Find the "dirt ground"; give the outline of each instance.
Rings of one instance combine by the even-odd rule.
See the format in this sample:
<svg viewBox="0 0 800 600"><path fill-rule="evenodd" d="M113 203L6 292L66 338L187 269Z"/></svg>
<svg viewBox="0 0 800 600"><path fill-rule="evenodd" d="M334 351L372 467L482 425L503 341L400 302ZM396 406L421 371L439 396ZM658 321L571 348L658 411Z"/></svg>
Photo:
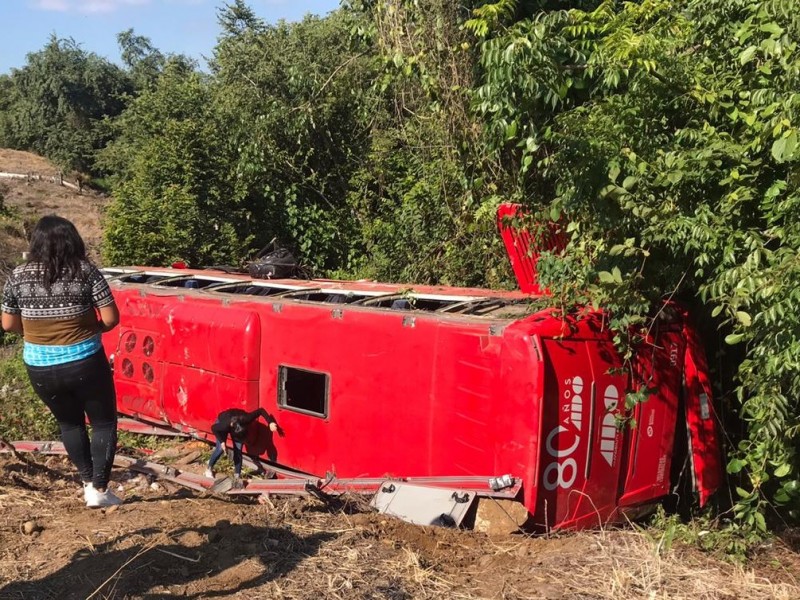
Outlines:
<svg viewBox="0 0 800 600"><path fill-rule="evenodd" d="M99 262L102 237L102 215L108 199L104 196L86 189L81 193L48 181L29 181L17 179L0 179L0 186L6 207L10 212L10 217L0 217L0 270L16 264L27 247L27 237L32 227L40 217L49 214L56 214L72 221L83 238L91 258ZM0 149L0 172L27 174L32 173L48 176L57 174L59 170L39 156L26 152L4 149Z"/></svg>
<svg viewBox="0 0 800 600"><path fill-rule="evenodd" d="M228 499L204 495L164 482L154 482L137 473L115 468L112 487L126 502L114 510L85 508L78 480L66 457L22 455L22 460L0 454L0 600L115 598L327 598L356 599L593 598L800 599L800 560L785 543L775 540L757 553L749 565L741 566L684 546L660 553L658 541L631 529L537 537L522 535L490 536L467 530L414 526L371 511L364 500L330 507L313 498L273 498L265 505L250 499ZM186 468L199 472L203 465L196 464Z"/></svg>
<svg viewBox="0 0 800 600"><path fill-rule="evenodd" d="M15 150L0 148L0 172L16 173L23 174L34 174L44 176L55 176L59 174L59 169L44 158L32 153Z"/></svg>

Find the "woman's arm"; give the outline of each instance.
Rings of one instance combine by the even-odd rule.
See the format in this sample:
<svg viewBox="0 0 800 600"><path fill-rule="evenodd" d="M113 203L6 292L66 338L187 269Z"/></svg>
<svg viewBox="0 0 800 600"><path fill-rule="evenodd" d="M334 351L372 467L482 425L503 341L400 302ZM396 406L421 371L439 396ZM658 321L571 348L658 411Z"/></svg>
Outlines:
<svg viewBox="0 0 800 600"><path fill-rule="evenodd" d="M91 299L94 306L99 312L100 316L99 323L100 328L103 333L109 332L119 324L120 315L110 288L106 279L95 266L90 264L88 279L88 283L91 287Z"/></svg>
<svg viewBox="0 0 800 600"><path fill-rule="evenodd" d="M2 326L3 330L21 335L23 334L23 329L22 318L20 314L14 314L3 312L2 315Z"/></svg>
<svg viewBox="0 0 800 600"><path fill-rule="evenodd" d="M15 271L9 277L5 283L3 290L0 324L3 330L23 335L23 326L20 307L15 282Z"/></svg>
<svg viewBox="0 0 800 600"><path fill-rule="evenodd" d="M102 332L105 333L111 331L119 324L120 316L119 311L115 303L111 303L98 309L100 314L100 319L99 324Z"/></svg>

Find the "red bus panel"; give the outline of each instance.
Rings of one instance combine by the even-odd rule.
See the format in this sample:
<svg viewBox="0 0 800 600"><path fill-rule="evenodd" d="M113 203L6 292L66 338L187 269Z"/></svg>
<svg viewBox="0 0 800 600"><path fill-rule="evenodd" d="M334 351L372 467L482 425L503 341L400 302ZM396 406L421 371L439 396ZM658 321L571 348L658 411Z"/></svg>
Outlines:
<svg viewBox="0 0 800 600"><path fill-rule="evenodd" d="M630 382L600 312L562 319L548 310L529 315L514 304L525 297L453 288L427 288L441 300L443 309L416 310L346 303L229 293L132 283L115 283L111 286L121 312L121 326L103 338L107 353L113 354L119 411L139 418L166 423L206 438L219 411L235 407L251 410L261 406L274 415L286 436L274 436L261 424L246 444L246 450L282 465L319 476L330 472L339 477L492 476L509 474L522 482L522 501L531 515L531 524L545 529L591 527L624 519L628 510L655 502L668 494L678 418L687 418L696 483L702 502L719 486L721 475L706 364L697 338L675 314L636 359L636 381ZM653 390L649 400L635 408L636 427L620 426L625 395L642 384ZM386 294L390 300L405 293L398 285L350 282L345 293ZM451 298L455 307L497 303L502 309L482 315L452 311L441 298ZM342 289L343 282L316 282L320 288ZM278 294L299 286L286 281ZM212 277L211 270L188 275ZM175 274L165 268L163 278Z"/></svg>
<svg viewBox="0 0 800 600"><path fill-rule="evenodd" d="M594 525L603 525L613 513L617 505L617 484L621 462L619 457L622 435L616 418L625 388L625 378L608 373L617 364L608 360L616 355L608 352L608 344L601 344L595 341L546 339L544 343L545 353L545 394L543 400L542 437L540 453L539 489L536 515L537 525L549 528Z"/></svg>
<svg viewBox="0 0 800 600"><path fill-rule="evenodd" d="M638 376L632 387L643 386L654 391L647 400L637 405L632 413L636 424L631 429L631 443L628 450L626 478L623 495L620 499L620 506L629 506L644 503L668 494L670 490L670 474L682 383L682 366L679 361L684 351L684 342L679 331L667 331L658 336L657 343L650 339L647 347L639 352L637 363Z"/></svg>

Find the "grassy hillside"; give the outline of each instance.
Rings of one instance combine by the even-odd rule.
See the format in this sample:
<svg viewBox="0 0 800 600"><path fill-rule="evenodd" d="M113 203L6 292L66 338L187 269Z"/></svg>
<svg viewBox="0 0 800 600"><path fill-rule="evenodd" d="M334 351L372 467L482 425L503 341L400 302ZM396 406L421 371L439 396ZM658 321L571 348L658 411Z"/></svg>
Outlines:
<svg viewBox="0 0 800 600"><path fill-rule="evenodd" d="M89 191L79 192L47 181L29 181L17 179L0 179L0 195L3 199L4 210L0 211L0 272L10 268L21 260L22 252L27 248L27 236L31 228L40 217L49 214L56 214L72 221L86 242L89 253L93 260L99 261L102 236L102 216L108 200L105 196ZM0 148L0 172L28 174L33 173L45 176L56 176L59 172L58 168L36 154Z"/></svg>

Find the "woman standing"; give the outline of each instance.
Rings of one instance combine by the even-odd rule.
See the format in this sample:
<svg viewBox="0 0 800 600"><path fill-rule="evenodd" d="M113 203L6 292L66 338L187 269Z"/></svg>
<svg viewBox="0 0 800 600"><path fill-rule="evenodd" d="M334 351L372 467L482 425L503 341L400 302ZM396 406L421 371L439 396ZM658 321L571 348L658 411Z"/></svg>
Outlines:
<svg viewBox="0 0 800 600"><path fill-rule="evenodd" d="M87 258L83 240L71 222L58 216L45 216L38 222L31 236L28 262L16 268L6 282L2 303L2 329L22 334L24 339L23 357L33 389L54 415L59 424L63 443L83 482L85 500L88 507L102 507L120 504L121 500L107 489L116 448L117 436L116 398L110 367L101 344L100 334L114 328L119 323L119 313L105 278ZM85 424L87 415L92 427L92 437L90 442Z"/></svg>

